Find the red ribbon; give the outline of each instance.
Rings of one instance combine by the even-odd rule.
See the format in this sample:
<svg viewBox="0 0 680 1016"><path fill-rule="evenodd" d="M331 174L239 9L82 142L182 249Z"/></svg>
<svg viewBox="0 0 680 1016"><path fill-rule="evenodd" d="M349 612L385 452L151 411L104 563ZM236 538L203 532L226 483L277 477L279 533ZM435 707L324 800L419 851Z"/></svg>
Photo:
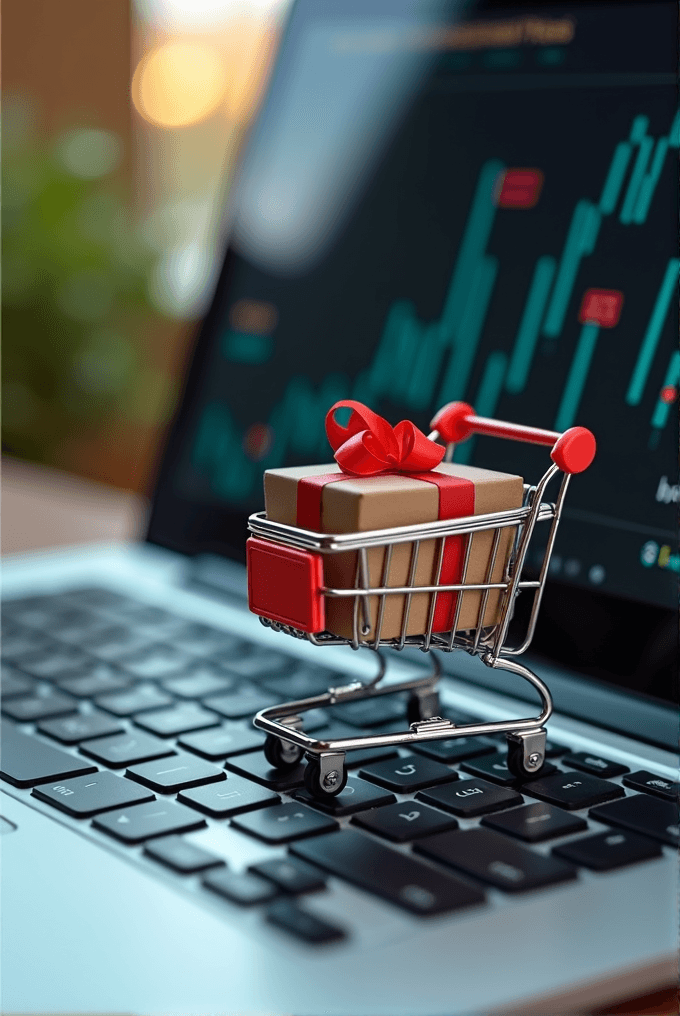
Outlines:
<svg viewBox="0 0 680 1016"><path fill-rule="evenodd" d="M417 473L430 471L440 463L445 453L444 447L432 441L410 421L401 421L394 428L383 418L358 401L344 400L335 403L328 412L325 423L328 439L334 451L334 456L344 473L356 476L370 476L394 472ZM347 426L342 426L336 420L334 414L340 408L348 408L352 411Z"/></svg>

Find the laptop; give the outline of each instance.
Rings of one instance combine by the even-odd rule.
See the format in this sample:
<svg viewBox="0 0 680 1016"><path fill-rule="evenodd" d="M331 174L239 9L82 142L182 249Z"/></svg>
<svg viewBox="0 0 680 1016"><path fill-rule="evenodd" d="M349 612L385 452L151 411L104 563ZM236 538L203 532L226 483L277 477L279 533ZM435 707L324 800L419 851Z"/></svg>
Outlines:
<svg viewBox="0 0 680 1016"><path fill-rule="evenodd" d="M677 738L674 605L677 575L675 430L678 383L674 178L680 132L675 83L675 5L669 2L453 5L370 0L300 0L290 14L265 103L248 140L225 220L230 241L158 473L147 539L139 546L57 551L5 560L4 569L2 708L3 1009L7 1012L195 1013L396 1016L576 1013L672 985L677 977ZM349 784L332 803L309 798L300 769L273 771L251 718L256 710L373 674L372 653L310 644L264 628L247 609L244 558L248 514L262 509L264 468L330 461L322 423L331 403L357 398L393 421L410 418L423 430L442 403L463 398L482 415L559 431L579 423L595 432L599 451L591 469L571 482L534 643L524 659L552 689L547 768L538 780L518 781L504 764L505 741L494 736L430 742L411 752L348 754ZM529 716L538 706L527 683L456 651L442 655L441 711L459 723ZM308 714L308 731L403 730L406 703L390 695ZM456 461L517 473L533 484L547 466L547 450L481 437L456 447ZM408 650L389 654L389 680L422 674L428 657Z"/></svg>

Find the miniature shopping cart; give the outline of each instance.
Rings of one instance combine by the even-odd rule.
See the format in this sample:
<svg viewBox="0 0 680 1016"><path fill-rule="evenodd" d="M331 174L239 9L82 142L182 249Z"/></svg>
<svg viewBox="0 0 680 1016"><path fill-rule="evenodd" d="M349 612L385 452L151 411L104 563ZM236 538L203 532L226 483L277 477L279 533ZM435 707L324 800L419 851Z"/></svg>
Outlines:
<svg viewBox="0 0 680 1016"><path fill-rule="evenodd" d="M261 622L275 631L306 639L317 646L342 645L375 650L379 663L377 676L367 682L355 681L308 698L263 709L254 717L254 724L268 733L264 753L271 766L283 770L295 768L306 755L305 785L309 793L321 799L340 794L347 782L345 755L353 750L391 746L409 747L417 743L452 738L504 733L508 743L507 767L519 780L540 774L545 759L546 723L552 712L551 694L545 684L516 658L525 652L532 640L561 513L571 475L586 470L595 456L595 439L589 430L577 426L560 433L478 417L465 403L449 403L434 417L429 439L447 444L446 459L451 462L455 444L477 434L550 446L552 462L536 486L525 485L522 507L486 514L351 534L324 534L268 520L263 512L249 518L250 541L271 555L272 568L281 562L303 574L310 603L324 603L324 597L350 598L353 605L352 637L344 638L314 627L323 623L323 613L307 612L307 621L290 624L273 615L260 617ZM488 667L512 672L527 680L540 695L542 710L535 718L459 725L440 716L436 685L442 668L434 650L447 653L457 650L479 658ZM325 740L309 736L303 729L303 714L311 710L371 697L409 692L408 729ZM432 655L432 671L425 677L381 685L387 664L379 649L415 647ZM329 555L356 552L354 583L348 588L327 588L323 579L323 561ZM493 533L484 582L466 582L473 535L484 532ZM449 584L440 583L445 542L448 537L464 538L460 581ZM404 605L400 635L394 638L381 638L386 598L401 595ZM412 546L406 585L389 586L392 549L399 544ZM436 540L432 585L414 585L420 543ZM410 603L414 594L431 594L424 633L407 635ZM450 631L433 631L437 597L443 594L457 594ZM508 633L516 598L521 591L533 597L519 636L514 632L515 645L508 644ZM480 594L476 626L458 631L458 620L465 590ZM536 578L523 577L525 562L537 526L543 531ZM507 561L500 581L492 581L503 530L513 533ZM377 547L385 549L379 585L370 585L367 551ZM488 598L496 589L501 600L495 625L484 625ZM562 477L554 504L543 501L547 486L559 472ZM370 598L378 597L376 621L371 627Z"/></svg>

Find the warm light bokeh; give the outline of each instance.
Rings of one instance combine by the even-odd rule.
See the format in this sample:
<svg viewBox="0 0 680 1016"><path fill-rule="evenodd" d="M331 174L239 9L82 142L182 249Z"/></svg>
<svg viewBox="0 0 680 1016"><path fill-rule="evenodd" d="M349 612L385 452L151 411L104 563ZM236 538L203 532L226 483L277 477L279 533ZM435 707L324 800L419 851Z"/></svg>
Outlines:
<svg viewBox="0 0 680 1016"><path fill-rule="evenodd" d="M176 128L198 123L206 119L216 110L223 100L228 84L227 72L223 56L214 48L202 42L184 41L170 41L152 50L138 65L132 81L132 98L137 110L147 121L165 127Z"/></svg>

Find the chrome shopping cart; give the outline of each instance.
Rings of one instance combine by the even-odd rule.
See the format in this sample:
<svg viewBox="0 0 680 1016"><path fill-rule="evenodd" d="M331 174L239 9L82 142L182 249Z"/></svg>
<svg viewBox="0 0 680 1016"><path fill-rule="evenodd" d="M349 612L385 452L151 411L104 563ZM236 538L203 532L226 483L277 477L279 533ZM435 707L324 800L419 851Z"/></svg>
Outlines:
<svg viewBox="0 0 680 1016"><path fill-rule="evenodd" d="M367 682L355 681L308 698L263 709L253 718L256 726L267 732L264 754L273 768L294 769L306 755L305 785L310 794L322 798L339 794L348 782L344 756L352 750L390 746L408 747L419 742L502 733L507 736L507 767L520 780L539 774L545 759L546 723L552 712L551 694L545 684L516 658L525 652L532 640L561 513L571 475L586 470L593 460L596 446L592 432L579 426L560 433L475 416L473 408L463 403L449 403L434 417L429 440L447 444L446 459L451 462L455 444L479 434L550 446L550 466L535 487L525 484L522 507L492 513L336 536L271 521L261 512L249 518L250 541L265 557L264 567L292 566L301 574L311 603L323 603L325 598L349 598L353 605L351 637L341 637L314 627L323 624L323 612L309 615L306 622L287 624L276 611L259 618L264 625L319 646L344 645L376 651L379 666L376 676ZM539 692L542 708L538 717L461 725L441 717L436 686L442 668L435 650L442 652L464 651L489 667L509 671L527 680ZM310 736L303 729L302 715L311 710L371 697L409 692L408 728L400 732L374 733L326 740ZM380 649L400 650L412 646L432 655L432 671L426 677L381 685L387 665ZM324 586L323 563L329 555L356 553L354 581L347 589ZM473 536L484 531L493 534L483 582L466 582ZM459 582L440 582L446 538L463 538L462 563ZM390 586L390 565L393 549L400 544L411 545L408 579L404 585ZM419 550L424 541L436 541L432 583L426 586L414 584ZM399 636L381 638L387 597L400 596L404 605ZM415 593L431 596L423 633L407 635L410 602ZM534 598L514 645L508 645L509 626L517 595L523 591ZM543 526L545 549L540 551L536 578L522 577L529 548L537 526ZM437 597L457 593L449 631L434 631ZM463 630L457 629L464 592L478 593L479 605L476 624ZM371 586L367 553L375 547L384 548L380 582ZM508 557L500 579L492 581L503 533L510 529ZM500 599L495 624L484 624L489 596ZM563 474L554 503L544 501L546 489L557 473ZM378 605L371 622L370 601Z"/></svg>

